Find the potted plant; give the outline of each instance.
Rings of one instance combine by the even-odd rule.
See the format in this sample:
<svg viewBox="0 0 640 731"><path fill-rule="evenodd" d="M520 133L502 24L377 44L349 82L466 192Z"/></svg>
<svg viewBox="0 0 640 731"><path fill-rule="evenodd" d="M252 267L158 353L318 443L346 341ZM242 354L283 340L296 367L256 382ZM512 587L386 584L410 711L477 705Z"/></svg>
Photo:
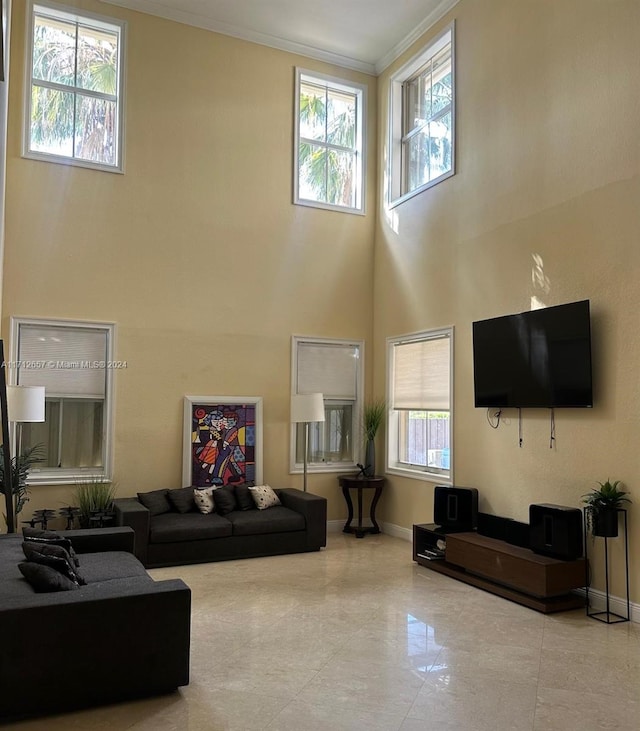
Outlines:
<svg viewBox="0 0 640 731"><path fill-rule="evenodd" d="M365 467L364 474L368 477L373 477L375 474L375 437L384 420L386 412L386 403L384 399L375 399L366 403L364 407L363 418L363 429L366 439L365 462Z"/></svg>
<svg viewBox="0 0 640 731"><path fill-rule="evenodd" d="M15 455L11 460L11 476L14 511L16 517L22 510L25 504L29 499L29 491L27 483L27 478L31 466L44 460L44 444L38 444L23 451L19 458ZM3 495L5 491L4 468L4 445L0 445L0 491Z"/></svg>
<svg viewBox="0 0 640 731"><path fill-rule="evenodd" d="M620 480L612 483L609 479L605 482L598 482L599 489L595 489L583 496L583 501L586 505L585 509L587 526L594 536L607 537L618 537L618 510L622 508L624 503L628 503L632 501L625 495L629 494L619 488Z"/></svg>
<svg viewBox="0 0 640 731"><path fill-rule="evenodd" d="M105 480L99 476L89 476L85 479L77 481L74 493L74 500L78 510L79 523L82 528L99 527L113 518L113 502L117 488L114 483Z"/></svg>

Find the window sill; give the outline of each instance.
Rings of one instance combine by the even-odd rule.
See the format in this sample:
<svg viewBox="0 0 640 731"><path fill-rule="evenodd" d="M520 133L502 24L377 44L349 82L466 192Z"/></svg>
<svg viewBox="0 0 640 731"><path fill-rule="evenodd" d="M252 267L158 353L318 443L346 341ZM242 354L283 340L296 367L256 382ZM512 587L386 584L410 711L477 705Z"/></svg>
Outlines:
<svg viewBox="0 0 640 731"><path fill-rule="evenodd" d="M452 485L453 481L451 473L447 475L440 473L429 472L428 468L420 469L413 469L389 466L386 471L388 475L390 474L423 481L427 481L445 485Z"/></svg>
<svg viewBox="0 0 640 731"><path fill-rule="evenodd" d="M83 484L89 482L111 482L112 480L104 471L90 473L70 470L66 471L58 470L44 471L46 470L38 471L30 470L27 480L27 486L46 485L72 485Z"/></svg>

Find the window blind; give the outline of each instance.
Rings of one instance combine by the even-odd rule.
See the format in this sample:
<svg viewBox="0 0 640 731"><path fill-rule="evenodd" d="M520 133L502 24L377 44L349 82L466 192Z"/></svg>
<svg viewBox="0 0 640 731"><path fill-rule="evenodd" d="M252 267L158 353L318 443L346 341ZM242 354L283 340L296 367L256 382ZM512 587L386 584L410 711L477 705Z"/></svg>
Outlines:
<svg viewBox="0 0 640 731"><path fill-rule="evenodd" d="M450 339L448 335L440 337L395 344L393 352L393 408L400 410L450 410Z"/></svg>
<svg viewBox="0 0 640 731"><path fill-rule="evenodd" d="M93 328L67 328L59 326L24 325L20 325L18 353L21 365L18 370L18 384L26 386L36 385L45 386L46 397L69 397L104 398L106 383L107 331Z"/></svg>
<svg viewBox="0 0 640 731"><path fill-rule="evenodd" d="M359 348L353 345L307 343L298 343L297 360L297 393L322 393L325 399L332 399L355 400L357 392L357 376Z"/></svg>

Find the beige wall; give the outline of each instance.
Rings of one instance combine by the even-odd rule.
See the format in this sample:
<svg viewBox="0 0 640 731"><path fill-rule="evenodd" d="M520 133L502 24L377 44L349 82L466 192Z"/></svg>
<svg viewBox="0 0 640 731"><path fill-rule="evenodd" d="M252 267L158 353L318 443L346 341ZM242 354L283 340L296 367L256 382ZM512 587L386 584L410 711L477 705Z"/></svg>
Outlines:
<svg viewBox="0 0 640 731"><path fill-rule="evenodd" d="M288 54L87 0L78 0L77 6L129 20L126 175L119 176L20 159L24 4L14 5L8 159L7 219L3 329L11 315L115 320L118 324L117 356L130 364L117 378L115 466L121 494L180 483L183 394L263 395L265 400L265 479L275 485L300 485L301 477L288 475L288 425L291 333L367 339L367 375L380 395L385 389L385 337L432 327L455 325L455 483L479 488L482 509L526 521L532 501L579 506L581 495L606 477L623 480L639 503L638 346L640 197L639 166L640 5L634 0L463 0L424 39L455 17L457 48L457 175L388 213L375 194L383 188L389 75L422 46L421 41L376 80ZM517 414L509 412L498 431L488 428L484 410L472 408L471 321L528 309L534 296L548 306L589 297L592 303L596 408L556 411L556 446L549 450L549 420L546 411L524 411L524 448L518 448ZM291 185L293 68L296 64L349 77L369 84L370 133L369 172L368 216L358 217L292 206ZM382 519L403 528L432 519L433 484L391 476L380 506ZM346 514L333 476L310 476L311 489L330 498L330 519ZM71 488L35 487L30 508L56 507L70 500ZM631 530L632 598L639 602L637 533ZM613 543L614 593L622 595L620 541Z"/></svg>
<svg viewBox="0 0 640 731"><path fill-rule="evenodd" d="M301 476L288 474L291 334L370 339L375 195L376 79L300 57L100 3L83 0L72 5L128 20L125 176L21 159L20 152L24 55L24 3L14 7L8 163L7 217L3 329L12 315L106 320L117 322L117 359L128 361L128 369L116 373L115 430L115 476L121 496L152 488L181 486L182 461L182 399L185 394L258 395L264 398L264 477L273 486L301 486ZM294 66L298 65L363 82L369 86L369 179L366 217L291 205ZM35 487L25 516L38 507L57 508L71 500L72 488ZM342 517L345 510L334 475L309 477L310 489L330 498L330 517Z"/></svg>
<svg viewBox="0 0 640 731"><path fill-rule="evenodd" d="M381 208L376 233L374 342L375 346L375 391L384 392L384 338L431 327L455 325L454 483L480 489L480 509L526 521L530 502L577 506L596 480L621 479L637 502L630 511L633 599L640 601L639 562L640 540L634 526L640 506L640 392L638 379L640 290L638 279L640 260L640 107L636 91L640 84L640 5L637 1L565 0L462 0L446 18L379 79L379 137L382 161L386 156L387 100L390 74L455 17L456 23L457 63L457 175L397 207L391 215ZM590 298L593 325L595 404L594 410L556 410L556 443L549 449L549 413L544 410L523 410L524 445L519 449L517 412L511 409L498 430L488 427L485 410L473 407L471 321L530 309L533 297L548 305ZM392 477L382 504L385 521L405 527L432 519L433 484ZM623 595L621 541L614 542L615 594Z"/></svg>

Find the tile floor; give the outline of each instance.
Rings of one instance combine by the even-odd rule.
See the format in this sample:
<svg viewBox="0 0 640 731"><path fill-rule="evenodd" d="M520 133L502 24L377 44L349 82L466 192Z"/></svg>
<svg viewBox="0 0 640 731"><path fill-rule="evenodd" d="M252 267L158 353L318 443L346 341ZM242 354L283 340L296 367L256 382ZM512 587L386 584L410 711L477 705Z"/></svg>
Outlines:
<svg viewBox="0 0 640 731"><path fill-rule="evenodd" d="M640 729L640 625L631 623L608 626L587 618L581 611L546 616L421 568L412 562L410 543L385 535L364 537L331 533L327 550L315 553L153 570L154 578L182 577L193 590L191 685L167 696L5 726L21 731L68 731L102 729L113 731L200 731L268 729L272 731L417 730L458 731Z"/></svg>

